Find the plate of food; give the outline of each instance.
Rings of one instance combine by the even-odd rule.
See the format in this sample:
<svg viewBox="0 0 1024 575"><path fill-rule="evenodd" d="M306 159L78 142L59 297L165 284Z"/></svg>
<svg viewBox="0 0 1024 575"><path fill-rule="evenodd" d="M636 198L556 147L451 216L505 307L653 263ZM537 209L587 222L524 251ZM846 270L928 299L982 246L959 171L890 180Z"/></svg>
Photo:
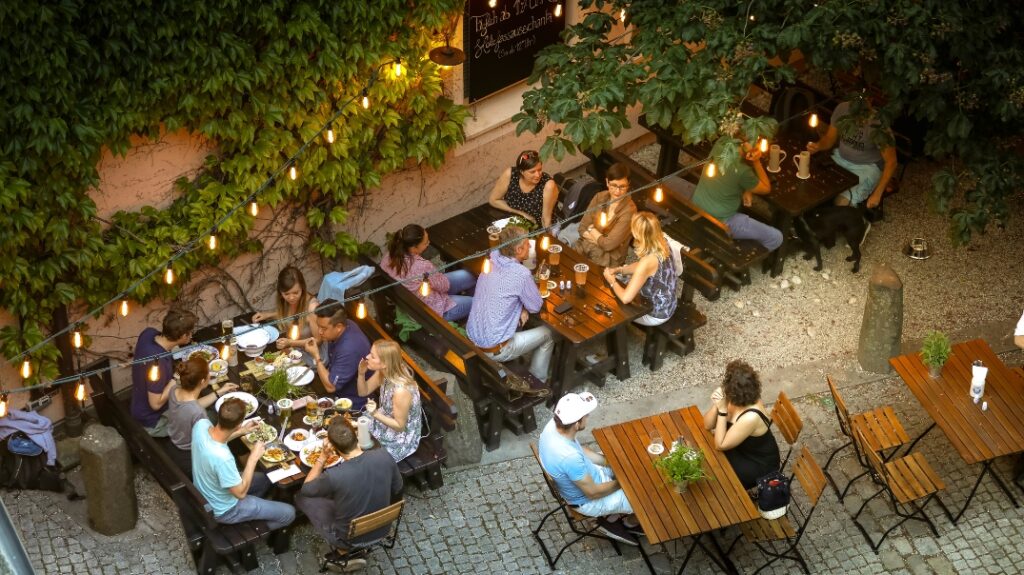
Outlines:
<svg viewBox="0 0 1024 575"><path fill-rule="evenodd" d="M219 410L225 399L234 398L240 399L245 402L247 406L246 418L256 412L259 406L259 403L255 396L249 393L238 391L234 391L223 395L215 404L215 410Z"/></svg>
<svg viewBox="0 0 1024 575"><path fill-rule="evenodd" d="M315 442L308 445L304 446L300 452L300 458L303 463L309 467L313 467L322 455L323 442ZM325 469L331 467L342 461L341 457L336 451L332 449L328 458L324 465Z"/></svg>
<svg viewBox="0 0 1024 575"><path fill-rule="evenodd" d="M263 455L262 460L268 463L279 463L288 459L289 454L283 446L275 442L275 443L267 445Z"/></svg>
<svg viewBox="0 0 1024 575"><path fill-rule="evenodd" d="M301 362L303 357L302 351L297 349L293 349L288 353L288 357L293 364L297 364Z"/></svg>
<svg viewBox="0 0 1024 575"><path fill-rule="evenodd" d="M287 374L289 383L294 386L305 386L312 382L314 378L314 374L312 370L306 366L295 366L287 369Z"/></svg>
<svg viewBox="0 0 1024 575"><path fill-rule="evenodd" d="M260 441L267 442L273 441L277 436L277 430L272 426L264 421L261 421L256 430L249 433L245 436L246 440L250 443L255 443Z"/></svg>
<svg viewBox="0 0 1024 575"><path fill-rule="evenodd" d="M219 354L218 350L212 346L205 344L195 344L179 349L172 354L173 359L180 361L189 359L193 356L199 356L208 362L218 358Z"/></svg>
<svg viewBox="0 0 1024 575"><path fill-rule="evenodd" d="M223 359L218 358L210 361L209 363L210 375L214 377L219 377L226 374L228 370L228 363Z"/></svg>
<svg viewBox="0 0 1024 575"><path fill-rule="evenodd" d="M290 449L298 453L310 439L312 436L311 432L305 429L294 429L285 436L284 441L285 445Z"/></svg>
<svg viewBox="0 0 1024 575"><path fill-rule="evenodd" d="M342 411L346 411L352 408L352 400L348 398L343 397L337 399L334 403L335 409Z"/></svg>

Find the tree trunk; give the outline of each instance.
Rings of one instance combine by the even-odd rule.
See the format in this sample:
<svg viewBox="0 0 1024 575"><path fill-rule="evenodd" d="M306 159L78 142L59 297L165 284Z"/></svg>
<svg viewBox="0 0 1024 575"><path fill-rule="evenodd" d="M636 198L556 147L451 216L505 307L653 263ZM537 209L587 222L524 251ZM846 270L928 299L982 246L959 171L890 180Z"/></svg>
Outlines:
<svg viewBox="0 0 1024 575"><path fill-rule="evenodd" d="M68 437L81 437L83 425L81 405L74 396L76 387L76 383L68 383L60 386L60 390L64 409L64 428ZM74 375L77 371L75 363L74 350L71 341L71 333L64 333L54 341L60 353L58 360L58 367L61 378ZM60 306L53 311L53 330L58 331L65 329L69 323L66 306Z"/></svg>

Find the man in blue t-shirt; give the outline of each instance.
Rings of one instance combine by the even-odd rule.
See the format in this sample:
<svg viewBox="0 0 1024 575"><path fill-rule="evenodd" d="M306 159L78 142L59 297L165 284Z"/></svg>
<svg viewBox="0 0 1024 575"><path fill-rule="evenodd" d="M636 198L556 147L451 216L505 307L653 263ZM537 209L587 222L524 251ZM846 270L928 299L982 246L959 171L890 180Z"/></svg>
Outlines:
<svg viewBox="0 0 1024 575"><path fill-rule="evenodd" d="M318 342L312 339L306 340L305 351L314 358L318 376L327 392L337 397L345 397L352 400L352 409L361 410L365 406L367 398L359 395L357 388L357 373L359 362L369 354L371 345L368 339L354 322L348 319L343 306L333 299L326 299L316 310L316 320L321 340L328 342L328 355L326 363L322 360ZM367 380L374 374L370 370L366 375Z"/></svg>
<svg viewBox="0 0 1024 575"><path fill-rule="evenodd" d="M632 507L611 470L607 467L604 455L581 445L577 438L577 433L585 428L588 416L597 406L597 399L589 392L569 393L562 397L556 406L552 420L545 427L538 442L538 451L542 466L555 483L561 495L569 505L575 506L577 511L587 516L601 518L615 514L633 514ZM628 530L630 526L612 521L599 521L599 528L604 534L617 540L636 545L637 541Z"/></svg>
<svg viewBox="0 0 1024 575"><path fill-rule="evenodd" d="M130 409L131 414L146 430L153 437L164 437L168 435L166 420L162 416L166 409L170 388L167 384L172 378L174 371L173 361L169 352L175 347L189 343L197 321L196 315L188 311L172 308L164 317L161 332L149 326L139 335L134 352L134 360L154 359L132 364L132 378L133 388ZM155 380L150 379L151 370L155 364L157 371Z"/></svg>
<svg viewBox="0 0 1024 575"><path fill-rule="evenodd" d="M265 520L270 530L275 530L291 524L295 517L295 509L289 504L267 500L260 497L269 490L271 483L265 474L254 470L264 452L265 442L258 442L253 445L243 472L239 473L232 454L227 444L244 419L247 409L245 402L239 399L231 398L224 401L218 411L218 423L214 426L208 419L202 419L194 425L192 433L192 452L193 480L196 487L207 500L218 523L233 524L256 520Z"/></svg>

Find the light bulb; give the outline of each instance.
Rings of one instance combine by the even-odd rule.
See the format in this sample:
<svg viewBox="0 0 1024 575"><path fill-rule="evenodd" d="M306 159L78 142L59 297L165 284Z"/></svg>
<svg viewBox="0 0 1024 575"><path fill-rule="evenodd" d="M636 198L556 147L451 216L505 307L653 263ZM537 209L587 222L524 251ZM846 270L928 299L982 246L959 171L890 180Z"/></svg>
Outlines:
<svg viewBox="0 0 1024 575"><path fill-rule="evenodd" d="M400 59L396 59L395 63L394 64L394 74L396 78L401 77L402 73L402 65Z"/></svg>
<svg viewBox="0 0 1024 575"><path fill-rule="evenodd" d="M75 394L75 398L80 402L84 401L86 393L84 379L79 381L76 387Z"/></svg>
<svg viewBox="0 0 1024 575"><path fill-rule="evenodd" d="M562 4L560 3L558 4L557 4L554 10L554 15L556 18L561 17L562 13Z"/></svg>
<svg viewBox="0 0 1024 575"><path fill-rule="evenodd" d="M0 417L5 417L7 414L7 393L0 395Z"/></svg>
<svg viewBox="0 0 1024 575"><path fill-rule="evenodd" d="M367 314L366 310L366 306L364 302L360 301L357 306L356 314L357 318L361 319L365 318Z"/></svg>
<svg viewBox="0 0 1024 575"><path fill-rule="evenodd" d="M599 225L602 228L606 227L608 222L607 221L607 213L604 211L600 212Z"/></svg>
<svg viewBox="0 0 1024 575"><path fill-rule="evenodd" d="M626 11L624 7L620 12L619 18L621 22L625 23L624 22L626 18Z"/></svg>
<svg viewBox="0 0 1024 575"><path fill-rule="evenodd" d="M549 244L549 237L545 235L541 239L541 250L546 251L548 250Z"/></svg>
<svg viewBox="0 0 1024 575"><path fill-rule="evenodd" d="M289 331L289 338L293 340L298 340L300 333L299 325L297 323L293 323Z"/></svg>
<svg viewBox="0 0 1024 575"><path fill-rule="evenodd" d="M482 273L485 274L490 273L491 269L491 262L489 258L485 258L483 264L482 269Z"/></svg>
<svg viewBox="0 0 1024 575"><path fill-rule="evenodd" d="M211 234L208 239L208 246L211 251L216 250L217 246L217 239L215 234Z"/></svg>
<svg viewBox="0 0 1024 575"><path fill-rule="evenodd" d="M82 347L83 343L82 335L80 331L75 331L72 337L72 341L74 348L79 349Z"/></svg>
<svg viewBox="0 0 1024 575"><path fill-rule="evenodd" d="M289 177L292 181L296 180L298 176L297 168L294 164L290 166L289 171Z"/></svg>
<svg viewBox="0 0 1024 575"><path fill-rule="evenodd" d="M812 128L816 128L818 125L818 121L819 123L818 117L816 113L812 113L809 120L809 126Z"/></svg>
<svg viewBox="0 0 1024 575"><path fill-rule="evenodd" d="M706 170L707 177L711 178L715 177L717 169L715 164L716 163L712 162L708 164L708 166Z"/></svg>
<svg viewBox="0 0 1024 575"><path fill-rule="evenodd" d="M160 369L158 364L154 363L148 370L148 377L149 381L154 382L158 381L160 378Z"/></svg>
<svg viewBox="0 0 1024 575"><path fill-rule="evenodd" d="M497 4L497 0L489 0L488 5L491 8L495 8Z"/></svg>
<svg viewBox="0 0 1024 575"><path fill-rule="evenodd" d="M368 92L364 89L362 95L362 97L361 104L364 109L368 109L370 104L368 96Z"/></svg>
<svg viewBox="0 0 1024 575"><path fill-rule="evenodd" d="M249 212L251 216L255 217L258 215L259 211L258 203L256 201L252 201L250 204L249 208Z"/></svg>
<svg viewBox="0 0 1024 575"><path fill-rule="evenodd" d="M23 361L21 369L21 375L24 379L28 379L32 374L32 366L30 360L27 359Z"/></svg>
<svg viewBox="0 0 1024 575"><path fill-rule="evenodd" d="M329 127L326 132L326 138L327 142L333 144L335 140L335 137L333 129Z"/></svg>
<svg viewBox="0 0 1024 575"><path fill-rule="evenodd" d="M766 153L768 150L768 143L767 139L763 138L762 138L759 143L759 149L761 153Z"/></svg>
<svg viewBox="0 0 1024 575"><path fill-rule="evenodd" d="M755 21L756 19L755 15L750 15L749 18L750 21Z"/></svg>
<svg viewBox="0 0 1024 575"><path fill-rule="evenodd" d="M660 186L655 189L653 198L655 202L659 203L663 201L663 190Z"/></svg>
<svg viewBox="0 0 1024 575"><path fill-rule="evenodd" d="M428 275L424 273L423 279L420 286L419 291L422 297L427 297L430 293L430 286L428 280Z"/></svg>
<svg viewBox="0 0 1024 575"><path fill-rule="evenodd" d="M173 270L169 265L165 272L164 280L166 284L170 285L174 283L175 278Z"/></svg>
<svg viewBox="0 0 1024 575"><path fill-rule="evenodd" d="M127 299L121 301L120 308L120 315L125 318L129 312L129 304Z"/></svg>
<svg viewBox="0 0 1024 575"><path fill-rule="evenodd" d="M220 358L226 361L230 358L231 352L231 347L228 341L225 341L222 345L220 351Z"/></svg>

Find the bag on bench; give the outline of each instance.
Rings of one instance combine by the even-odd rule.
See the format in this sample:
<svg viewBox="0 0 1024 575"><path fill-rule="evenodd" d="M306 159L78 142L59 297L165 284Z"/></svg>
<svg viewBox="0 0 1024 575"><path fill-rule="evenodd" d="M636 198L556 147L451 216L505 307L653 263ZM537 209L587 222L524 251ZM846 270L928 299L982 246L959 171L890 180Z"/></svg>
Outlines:
<svg viewBox="0 0 1024 575"><path fill-rule="evenodd" d="M66 486L70 492L67 498L72 499L79 498L74 489L66 480L58 465L46 466L47 457L43 449L24 433L19 431L12 434L0 442L0 487L64 492Z"/></svg>

